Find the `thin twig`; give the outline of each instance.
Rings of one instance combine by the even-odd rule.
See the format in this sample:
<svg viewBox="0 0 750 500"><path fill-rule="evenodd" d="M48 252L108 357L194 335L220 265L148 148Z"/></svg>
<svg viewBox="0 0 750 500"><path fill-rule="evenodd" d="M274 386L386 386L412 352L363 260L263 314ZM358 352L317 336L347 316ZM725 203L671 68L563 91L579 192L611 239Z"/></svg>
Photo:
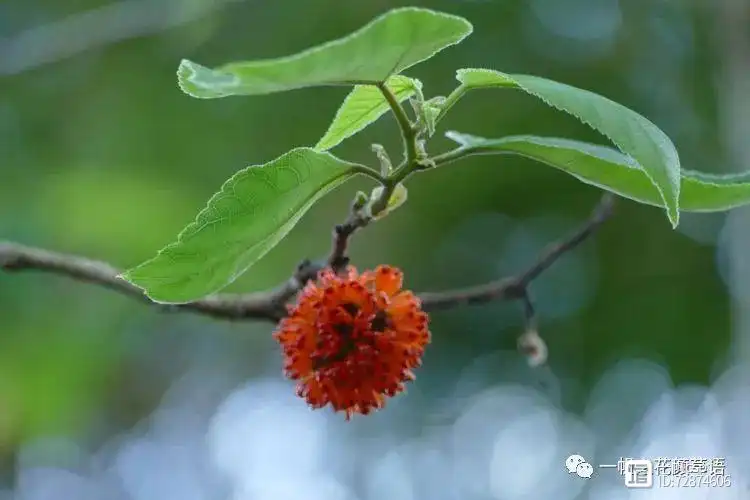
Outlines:
<svg viewBox="0 0 750 500"><path fill-rule="evenodd" d="M353 210L344 223L334 226L333 233L332 249L328 259L327 264L337 273L344 269L349 263L350 259L347 254L350 237L359 229L367 225L370 221L359 211Z"/></svg>
<svg viewBox="0 0 750 500"><path fill-rule="evenodd" d="M349 241L352 235L358 230L366 226L370 223L372 218L367 213L364 205L360 205L356 199L351 207L349 215L345 221L341 224L334 226L332 238L332 245L330 254L327 260L327 265L332 268L334 272L338 273L344 269L349 263L348 251Z"/></svg>
<svg viewBox="0 0 750 500"><path fill-rule="evenodd" d="M157 304L148 299L140 289L117 277L120 271L107 263L73 255L64 254L8 242L0 242L0 268L8 272L39 271L62 275L80 281L99 285L167 311L189 311L220 319L237 320L255 319L275 322L287 315L285 303L297 293L309 279L313 279L322 267L306 260L299 265L292 277L279 287L268 291L242 295L219 294L186 304L174 305ZM470 288L434 293L424 293L419 295L425 310L441 309L496 300L521 300L527 297L527 288L530 282L551 266L560 256L576 247L595 231L611 215L614 198L611 194L606 194L584 226L567 238L552 246L527 270L517 276ZM349 262L346 253L349 236L369 221L354 210L345 223L335 227L333 248L328 262L335 270Z"/></svg>
<svg viewBox="0 0 750 500"><path fill-rule="evenodd" d="M525 271L515 276L498 280L478 286L444 292L424 293L420 295L424 310L433 310L451 308L460 305L476 304L496 300L520 300L527 296L527 288L530 283L553 264L564 254L573 249L591 235L613 212L614 196L606 192L586 223L568 237L552 245Z"/></svg>
<svg viewBox="0 0 750 500"><path fill-rule="evenodd" d="M419 155L419 148L418 141L419 129L416 124L412 123L405 110L398 99L383 81L377 86L388 103L400 129L405 156L401 164L383 180L383 190L380 197L371 204L371 214L376 216L386 209L390 199L398 185L421 166Z"/></svg>
<svg viewBox="0 0 750 500"><path fill-rule="evenodd" d="M388 87L385 82L380 82L378 87L388 103L399 126L402 137L405 155L405 167L407 167L416 160L417 156L416 145L416 137L418 131L411 122L404 108L401 104L398 99Z"/></svg>
<svg viewBox="0 0 750 500"><path fill-rule="evenodd" d="M527 330L537 330L537 324L536 313L534 305L528 290L527 289L520 299L522 303L524 312L524 320L525 326Z"/></svg>

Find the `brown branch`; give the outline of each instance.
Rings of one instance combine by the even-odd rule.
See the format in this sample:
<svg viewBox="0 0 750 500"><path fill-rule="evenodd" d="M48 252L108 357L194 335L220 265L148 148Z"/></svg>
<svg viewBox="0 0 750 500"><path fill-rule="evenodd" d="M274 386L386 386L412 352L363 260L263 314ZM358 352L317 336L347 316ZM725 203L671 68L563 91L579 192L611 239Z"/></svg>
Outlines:
<svg viewBox="0 0 750 500"><path fill-rule="evenodd" d="M478 286L442 292L425 293L419 294L424 310L434 310L450 308L460 305L477 304L491 301L510 300L528 300L527 289L529 284L552 265L563 255L576 247L590 236L612 214L614 202L614 195L606 193L592 213L586 223L568 237L548 247L536 261L525 271L515 276L498 280Z"/></svg>
<svg viewBox="0 0 750 500"><path fill-rule="evenodd" d="M8 272L39 271L62 275L80 281L99 285L167 311L189 311L220 319L237 320L259 319L276 322L286 315L286 302L296 294L308 280L313 279L323 266L306 260L301 263L287 282L272 290L248 294L217 294L191 303L175 305L157 304L148 299L140 289L117 277L120 271L107 263L73 255L64 254L8 242L0 242L0 268ZM523 300L526 305L527 321L533 322L533 307L528 299L527 286L565 253L573 249L593 233L611 215L614 198L611 194L605 194L587 222L578 230L567 238L549 247L529 269L519 275L470 288L434 293L424 293L419 296L426 311L486 302L493 300ZM334 229L332 249L327 264L339 271L349 260L346 254L350 236L358 229L368 224L370 220L354 209L348 219Z"/></svg>
<svg viewBox="0 0 750 500"><path fill-rule="evenodd" d="M0 242L0 268L8 272L29 271L43 271L62 275L80 281L99 285L144 302L167 311L190 311L216 318L233 320L254 319L277 321L286 314L285 303L318 270L308 261L304 261L289 280L277 288L269 291L250 294L235 295L231 294L214 295L191 303L175 305L153 303L140 289L117 277L120 271L107 263L72 255L64 254L8 242Z"/></svg>
<svg viewBox="0 0 750 500"><path fill-rule="evenodd" d="M327 263L334 271L338 272L345 268L349 263L350 259L347 254L350 237L360 228L365 226L368 222L363 218L353 213L343 224L339 224L334 227L333 234L332 250Z"/></svg>
<svg viewBox="0 0 750 500"><path fill-rule="evenodd" d="M337 273L344 269L349 264L350 260L347 254L350 238L356 231L368 225L372 219L366 212L365 207L366 200L361 200L355 199L351 207L349 215L345 221L341 224L334 226L332 238L332 246L330 254L327 260L327 266L331 267Z"/></svg>

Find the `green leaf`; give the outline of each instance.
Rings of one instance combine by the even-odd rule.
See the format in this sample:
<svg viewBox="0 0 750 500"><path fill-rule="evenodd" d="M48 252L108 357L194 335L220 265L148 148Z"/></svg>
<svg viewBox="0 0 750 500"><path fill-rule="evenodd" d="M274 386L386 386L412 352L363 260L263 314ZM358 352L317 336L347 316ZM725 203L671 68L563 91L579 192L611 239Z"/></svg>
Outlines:
<svg viewBox="0 0 750 500"><path fill-rule="evenodd" d="M157 302L172 303L183 303L195 300L218 291L233 281L277 244L293 227L314 202L355 174L364 172L365 167L341 160L328 153L317 152L309 148L296 148L266 164L247 167L231 177L211 199L195 220L180 233L175 242L165 247L154 258L122 274L123 278L144 290L148 297Z"/></svg>
<svg viewBox="0 0 750 500"><path fill-rule="evenodd" d="M673 227L677 226L679 221L680 181L680 163L677 151L667 135L649 120L624 106L594 93L542 78L528 75L510 75L486 69L462 69L457 72L457 78L462 84L449 101L455 102L457 96L470 89L495 87L520 89L538 98L554 108L567 112L606 136L623 152L638 162L658 191Z"/></svg>
<svg viewBox="0 0 750 500"><path fill-rule="evenodd" d="M631 158L612 148L566 139L529 136L511 136L498 139L489 139L448 131L447 136L462 146L458 151L464 155L481 154L516 154L539 161L568 173L585 183L590 184L642 203L664 208L664 201L657 189L645 174L641 166ZM750 204L750 172L730 175L713 175L682 169L681 174L681 210L691 212L711 212L724 211L738 206Z"/></svg>
<svg viewBox="0 0 750 500"><path fill-rule="evenodd" d="M406 188L403 184L397 184L392 193L384 210L382 210L379 214L372 216L376 220L381 219L398 208L406 202L408 197L408 192ZM373 204L379 199L383 192L384 188L383 186L377 186L372 191L370 198L370 203Z"/></svg>
<svg viewBox="0 0 750 500"><path fill-rule="evenodd" d="M376 120L391 108L389 104L378 87L371 85L356 85L342 104L327 131L315 147L316 150L323 151L331 149L347 138L355 134ZM394 75L388 79L386 85L400 102L410 97L421 88L421 82L402 75Z"/></svg>
<svg viewBox="0 0 750 500"><path fill-rule="evenodd" d="M215 69L208 68L187 60L182 61L178 70L178 82L184 92L196 98L216 98L237 95L260 95L312 86L375 83L385 82L388 77L427 59L447 47L458 43L471 33L472 25L463 18L426 9L409 7L392 10L380 16L350 35L284 58L231 63Z"/></svg>

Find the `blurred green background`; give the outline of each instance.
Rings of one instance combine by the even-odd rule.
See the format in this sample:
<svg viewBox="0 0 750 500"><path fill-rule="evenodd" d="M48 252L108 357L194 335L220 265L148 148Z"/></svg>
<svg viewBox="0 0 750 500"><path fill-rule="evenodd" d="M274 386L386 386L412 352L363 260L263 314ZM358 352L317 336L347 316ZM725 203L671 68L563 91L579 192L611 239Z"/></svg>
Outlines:
<svg viewBox="0 0 750 500"><path fill-rule="evenodd" d="M637 0L417 1L207 1L138 2L13 0L0 5L0 239L77 253L125 267L139 263L175 237L227 178L245 165L268 161L295 146L313 145L324 132L347 91L341 88L315 88L268 96L204 101L189 98L176 87L175 69L183 56L210 66L230 61L281 56L346 34L393 6L420 5L464 16L474 24L475 32L464 42L405 72L424 81L426 96L445 95L455 86L454 71L460 67L484 67L543 76L603 94L649 117L674 140L685 168L724 173L741 165L725 133L727 43L721 27L721 2ZM280 358L270 338L271 324L228 324L192 316L163 314L113 293L51 275L0 273L0 454L10 481L17 446L30 437L48 434L79 435L96 442L150 414L175 375L192 363L250 378L265 370L280 370ZM572 412L581 409L587 390L615 360L629 356L646 357L666 366L675 382L707 383L726 357L731 338L731 300L717 264L717 245L725 215L685 215L680 229L672 231L662 211L621 199L615 216L596 237L562 260L531 289L539 300L540 330L550 348L550 368L569 384L561 403ZM505 156L472 158L410 179L408 204L358 235L351 246L354 263L361 268L389 262L405 270L407 287L421 291L474 284L520 270L541 248L582 222L601 193L554 169L523 159ZM523 321L516 304L491 304L434 314L433 339L415 393L432 398L466 366L483 353L513 349ZM436 153L451 146L441 133L449 129L490 137L527 133L607 142L569 116L551 110L530 97L507 90L470 93L445 119L429 151ZM321 257L328 251L330 226L342 220L353 192L370 186L363 180L341 187L313 208L285 241L231 287L230 291L262 290L284 280L300 259ZM375 164L369 144L380 142L396 157L400 140L392 117L387 116L333 151L342 158Z"/></svg>

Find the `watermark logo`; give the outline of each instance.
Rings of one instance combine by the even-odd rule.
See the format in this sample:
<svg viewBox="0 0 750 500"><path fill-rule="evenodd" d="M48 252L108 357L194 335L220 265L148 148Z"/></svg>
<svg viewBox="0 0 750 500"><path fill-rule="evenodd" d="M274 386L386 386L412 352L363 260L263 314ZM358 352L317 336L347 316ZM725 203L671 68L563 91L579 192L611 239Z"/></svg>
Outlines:
<svg viewBox="0 0 750 500"><path fill-rule="evenodd" d="M625 486L629 488L710 488L729 487L733 484L731 478L726 469L726 459L721 457L708 458L696 457L656 457L648 459L620 458L616 465L602 465L598 467L609 468L615 468L623 477Z"/></svg>
<svg viewBox="0 0 750 500"><path fill-rule="evenodd" d="M593 476L595 468L606 469L615 469L623 478L624 486L628 488L710 488L729 487L733 484L731 477L727 472L726 459L721 457L707 458L696 457L682 458L659 457L650 459L620 458L616 464L600 464L595 466L590 463L581 455L573 454L566 459L565 466L569 473L587 480Z"/></svg>
<svg viewBox="0 0 750 500"><path fill-rule="evenodd" d="M570 456L566 459L565 466L570 474L574 473L580 477L586 479L590 478L593 474L594 469L592 465L585 460L585 458L580 455L575 454Z"/></svg>
<svg viewBox="0 0 750 500"><path fill-rule="evenodd" d="M634 459L627 459L623 461L623 471L625 486L629 488L651 488L653 485L653 464L650 460Z"/></svg>

